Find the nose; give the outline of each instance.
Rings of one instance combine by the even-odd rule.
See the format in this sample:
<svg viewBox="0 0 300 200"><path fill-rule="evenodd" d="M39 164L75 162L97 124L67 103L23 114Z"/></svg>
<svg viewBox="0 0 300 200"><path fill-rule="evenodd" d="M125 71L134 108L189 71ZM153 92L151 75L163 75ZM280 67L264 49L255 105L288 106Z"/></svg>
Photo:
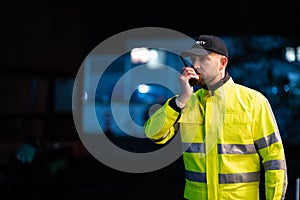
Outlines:
<svg viewBox="0 0 300 200"><path fill-rule="evenodd" d="M191 60L194 67L194 69L200 69L201 63L201 57L197 56L193 57L191 57Z"/></svg>
<svg viewBox="0 0 300 200"><path fill-rule="evenodd" d="M202 62L198 59L194 59L193 58L192 63L194 67L199 67L201 63Z"/></svg>
<svg viewBox="0 0 300 200"><path fill-rule="evenodd" d="M198 70L199 68L200 70L200 63L199 62L197 63L193 63L193 68Z"/></svg>

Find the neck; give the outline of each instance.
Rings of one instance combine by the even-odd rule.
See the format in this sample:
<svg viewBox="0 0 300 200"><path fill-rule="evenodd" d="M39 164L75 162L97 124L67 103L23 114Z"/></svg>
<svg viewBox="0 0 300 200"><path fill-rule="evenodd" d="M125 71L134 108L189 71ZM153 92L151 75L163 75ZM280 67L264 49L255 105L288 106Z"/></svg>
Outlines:
<svg viewBox="0 0 300 200"><path fill-rule="evenodd" d="M225 76L225 71L221 70L223 71L221 71L212 79L211 80L211 81L207 83L208 87L213 86L222 80Z"/></svg>
<svg viewBox="0 0 300 200"><path fill-rule="evenodd" d="M221 79L214 81L214 83L210 84L207 86L203 87L204 89L212 91L215 90L224 84L230 77L231 76L227 73L229 72L223 71L221 73Z"/></svg>

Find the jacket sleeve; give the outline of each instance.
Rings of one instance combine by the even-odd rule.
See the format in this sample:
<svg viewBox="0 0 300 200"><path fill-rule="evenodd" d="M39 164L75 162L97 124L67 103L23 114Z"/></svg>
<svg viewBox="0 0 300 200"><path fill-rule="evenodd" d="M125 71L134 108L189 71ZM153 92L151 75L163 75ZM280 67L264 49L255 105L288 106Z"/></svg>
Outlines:
<svg viewBox="0 0 300 200"><path fill-rule="evenodd" d="M288 182L287 179L287 172L285 155L283 145L279 131L274 114L268 101L264 96L258 93L254 109L254 117L255 121L253 126L254 140L257 150L262 159L262 163L264 167L265 173L265 194L267 200L284 200Z"/></svg>
<svg viewBox="0 0 300 200"><path fill-rule="evenodd" d="M164 144L169 140L175 135L175 130L174 126L177 120L180 116L180 111L176 108L174 108L174 105L173 100L175 103L175 97L168 99L164 105L159 109L146 121L144 125L144 129L146 136L154 142L158 144Z"/></svg>

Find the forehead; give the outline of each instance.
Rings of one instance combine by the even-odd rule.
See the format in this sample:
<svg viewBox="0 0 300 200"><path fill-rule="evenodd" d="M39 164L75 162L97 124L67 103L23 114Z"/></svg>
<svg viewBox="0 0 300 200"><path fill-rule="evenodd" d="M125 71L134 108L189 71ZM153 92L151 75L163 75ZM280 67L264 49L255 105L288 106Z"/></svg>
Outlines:
<svg viewBox="0 0 300 200"><path fill-rule="evenodd" d="M206 56L208 55L191 55L190 58L201 58Z"/></svg>
<svg viewBox="0 0 300 200"><path fill-rule="evenodd" d="M209 56L209 54L205 55L194 55L190 56L190 59L193 60L202 59Z"/></svg>
<svg viewBox="0 0 300 200"><path fill-rule="evenodd" d="M221 55L214 52L210 52L209 54L203 55L191 55L190 58L192 60L201 59L211 57L216 57L221 56Z"/></svg>

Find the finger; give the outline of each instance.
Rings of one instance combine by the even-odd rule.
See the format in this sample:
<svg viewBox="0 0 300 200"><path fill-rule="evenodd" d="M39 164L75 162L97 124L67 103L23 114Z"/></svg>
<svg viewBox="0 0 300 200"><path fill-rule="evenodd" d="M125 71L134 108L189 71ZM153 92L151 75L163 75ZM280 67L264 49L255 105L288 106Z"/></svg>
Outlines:
<svg viewBox="0 0 300 200"><path fill-rule="evenodd" d="M195 73L194 69L190 67L186 67L182 68L181 74L182 73Z"/></svg>
<svg viewBox="0 0 300 200"><path fill-rule="evenodd" d="M199 78L194 69L193 69L189 67L185 68L184 68L182 72L182 75L187 78L189 79L190 78L194 78L198 79Z"/></svg>

